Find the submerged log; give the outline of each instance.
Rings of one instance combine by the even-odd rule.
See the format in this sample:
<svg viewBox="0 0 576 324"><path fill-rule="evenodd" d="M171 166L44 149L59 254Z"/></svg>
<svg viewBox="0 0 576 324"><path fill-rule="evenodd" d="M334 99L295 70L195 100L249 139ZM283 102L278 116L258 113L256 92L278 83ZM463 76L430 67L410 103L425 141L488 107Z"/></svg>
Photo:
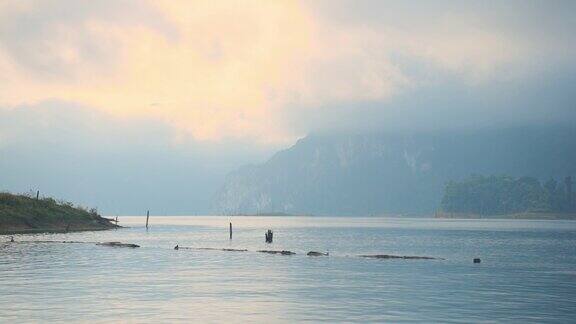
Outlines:
<svg viewBox="0 0 576 324"><path fill-rule="evenodd" d="M121 247L136 248L140 247L139 245L135 244L128 243L114 242L99 242L101 243L96 243L96 245L106 246L115 247Z"/></svg>
<svg viewBox="0 0 576 324"><path fill-rule="evenodd" d="M249 250L245 249L241 249L225 248L220 248L200 247L178 247L177 245L178 249L201 250L208 250L219 251L238 252L245 252ZM176 247L173 249L177 249Z"/></svg>
<svg viewBox="0 0 576 324"><path fill-rule="evenodd" d="M38 241L29 241L27 242L38 243L55 243L72 244L79 244L77 243L84 244L91 244L96 242L77 241L44 241L40 240Z"/></svg>
<svg viewBox="0 0 576 324"><path fill-rule="evenodd" d="M245 249L241 249L225 248L224 248L191 248L189 249L204 250L212 250L223 251L240 252L245 252L249 250Z"/></svg>
<svg viewBox="0 0 576 324"><path fill-rule="evenodd" d="M17 243L30 244L30 243L34 244L39 243L49 243L68 244L94 244L98 242L80 241L64 241L44 240L30 240L28 241L17 241Z"/></svg>
<svg viewBox="0 0 576 324"><path fill-rule="evenodd" d="M385 259L405 259L416 260L420 259L433 260L445 260L441 258L430 257L426 256L407 256L387 255L379 254L377 255L360 255L360 257L368 258Z"/></svg>
<svg viewBox="0 0 576 324"><path fill-rule="evenodd" d="M228 248L219 249L222 251L239 252L245 252L249 250L245 249L236 249Z"/></svg>
<svg viewBox="0 0 576 324"><path fill-rule="evenodd" d="M314 251L311 251L307 253L307 256L329 256L329 253L326 252L326 253Z"/></svg>
<svg viewBox="0 0 576 324"><path fill-rule="evenodd" d="M292 255L296 254L295 252L283 250L282 251L270 250L258 250L257 252L272 254L290 255Z"/></svg>

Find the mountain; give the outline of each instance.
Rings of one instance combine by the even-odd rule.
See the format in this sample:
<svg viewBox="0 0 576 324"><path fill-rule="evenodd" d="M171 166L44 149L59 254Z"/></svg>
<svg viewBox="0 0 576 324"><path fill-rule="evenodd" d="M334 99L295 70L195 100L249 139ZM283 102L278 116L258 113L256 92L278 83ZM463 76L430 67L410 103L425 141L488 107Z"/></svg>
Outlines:
<svg viewBox="0 0 576 324"><path fill-rule="evenodd" d="M576 125L549 125L491 129L439 131L404 133L384 132L365 134L311 135L300 140L290 148L277 153L263 164L246 166L228 175L224 184L212 199L213 212L220 214L250 214L268 212L280 212L294 214L334 215L365 215L395 213L409 213L422 214L433 213L439 206L445 184L449 181L458 180L473 174L505 174L513 176L531 176L545 180L551 177L559 178L576 174Z"/></svg>

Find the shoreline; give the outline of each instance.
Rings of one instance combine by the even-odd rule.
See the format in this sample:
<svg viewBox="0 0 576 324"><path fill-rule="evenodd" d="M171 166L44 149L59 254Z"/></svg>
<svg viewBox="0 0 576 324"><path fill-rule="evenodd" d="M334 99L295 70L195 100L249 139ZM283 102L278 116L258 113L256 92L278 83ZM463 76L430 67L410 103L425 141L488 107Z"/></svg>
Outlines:
<svg viewBox="0 0 576 324"><path fill-rule="evenodd" d="M9 235L28 234L32 234L55 233L66 233L77 232L98 231L102 231L120 228L124 228L121 226L116 227L98 227L90 228L92 227L72 228L68 229L64 228L40 228L18 229L0 229L0 235Z"/></svg>
<svg viewBox="0 0 576 324"><path fill-rule="evenodd" d="M473 213L463 213L441 212L437 212L434 216L434 218L439 219L467 219L506 220L576 220L576 213L557 213L535 212L528 212L508 214L492 215L484 215Z"/></svg>

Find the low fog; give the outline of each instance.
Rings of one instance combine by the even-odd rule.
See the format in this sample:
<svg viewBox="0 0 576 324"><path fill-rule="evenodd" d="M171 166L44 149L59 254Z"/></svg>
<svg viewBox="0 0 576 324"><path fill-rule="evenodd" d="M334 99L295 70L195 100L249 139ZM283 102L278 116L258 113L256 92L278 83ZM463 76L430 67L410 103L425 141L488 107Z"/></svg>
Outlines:
<svg viewBox="0 0 576 324"><path fill-rule="evenodd" d="M104 214L143 214L148 208L157 214L208 214L212 199L225 182L226 176L245 165L261 165L277 152L288 148L307 135L362 134L378 133L419 134L426 132L494 130L525 126L570 127L576 124L576 35L576 7L571 1L520 1L469 3L443 1L415 10L399 1L320 1L312 3L271 3L265 7L252 2L241 8L194 2L175 3L128 1L103 1L80 5L67 2L9 1L0 4L0 190L15 192L36 191L79 204L98 207ZM211 13L208 20L197 12Z"/></svg>

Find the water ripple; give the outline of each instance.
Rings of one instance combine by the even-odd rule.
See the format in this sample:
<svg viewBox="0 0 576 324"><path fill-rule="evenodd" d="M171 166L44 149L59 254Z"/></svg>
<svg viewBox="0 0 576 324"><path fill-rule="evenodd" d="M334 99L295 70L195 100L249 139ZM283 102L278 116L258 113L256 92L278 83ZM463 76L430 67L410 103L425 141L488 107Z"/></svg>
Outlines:
<svg viewBox="0 0 576 324"><path fill-rule="evenodd" d="M332 218L297 218L274 217L234 218L234 240L228 240L227 217L170 217L153 219L151 229L147 231L142 227L142 218L124 218L120 220L132 228L100 232L18 235L15 243L7 243L7 237L0 236L0 322L173 322L282 322L311 321L398 322L402 321L467 323L474 322L570 322L576 317L576 222L492 221L456 221ZM360 254L424 255L444 258L447 260L378 260L359 258ZM112 248L93 244L101 241L120 241L142 245L137 249ZM172 250L176 246L248 249L248 253L210 250ZM290 250L298 253L292 256L271 255L254 252L261 249ZM273 245L264 244L264 231L269 228L275 229ZM330 257L308 257L304 254L310 250L330 252ZM65 241L88 242L84 244L59 244L40 241ZM472 257L482 257L482 264L472 264Z"/></svg>

